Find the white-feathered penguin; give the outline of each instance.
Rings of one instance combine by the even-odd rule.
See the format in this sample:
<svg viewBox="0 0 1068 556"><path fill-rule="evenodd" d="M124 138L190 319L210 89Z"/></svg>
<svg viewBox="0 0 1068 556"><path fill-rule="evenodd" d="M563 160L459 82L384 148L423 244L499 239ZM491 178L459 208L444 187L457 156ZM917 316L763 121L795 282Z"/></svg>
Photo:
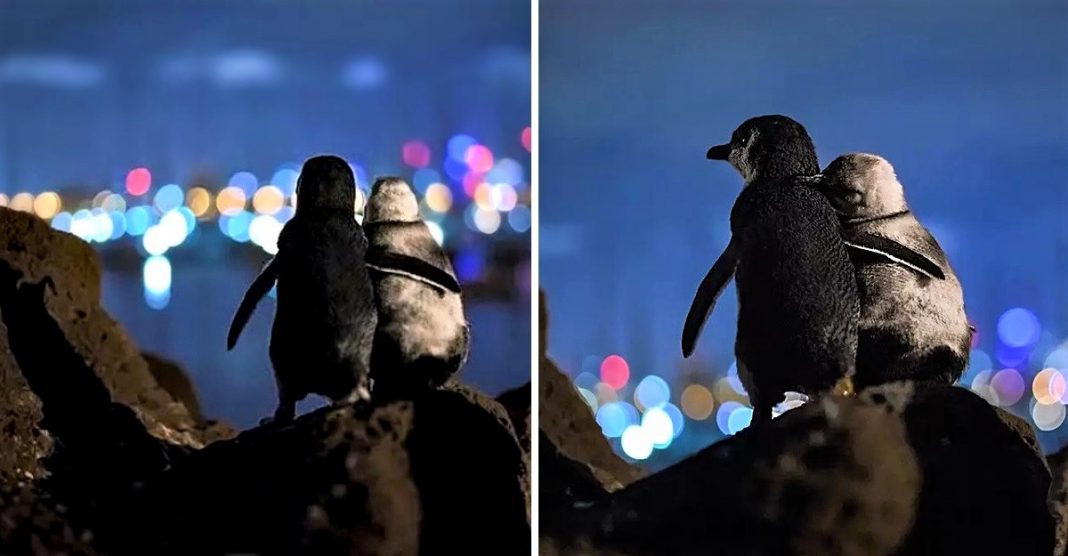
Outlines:
<svg viewBox="0 0 1068 556"><path fill-rule="evenodd" d="M755 423L770 420L772 408L789 390L815 396L831 391L851 394L861 307L854 266L843 240L837 213L823 195L805 183L803 178L820 173L815 148L805 128L786 116L771 115L748 119L733 132L730 143L710 148L707 158L727 161L742 174L745 184L731 211L732 239L700 285L686 319L682 342L683 356L689 356L717 298L734 275L739 303L738 327L735 350L739 375L753 405ZM913 260L916 255L887 241L878 248L895 250L899 258ZM857 241L870 240L861 233Z"/></svg>
<svg viewBox="0 0 1068 556"><path fill-rule="evenodd" d="M918 253L938 266L944 279L938 279L888 260L883 256L859 249L850 250L856 267L861 299L861 314L855 383L859 387L897 380L920 380L953 383L962 375L968 363L973 332L966 315L961 285L937 241L910 211L903 189L892 165L880 156L864 153L850 153L837 158L811 183L826 195L841 218L844 238L848 241L860 233L892 240Z"/></svg>
<svg viewBox="0 0 1068 556"><path fill-rule="evenodd" d="M278 239L278 252L250 286L233 318L228 337L228 349L232 348L259 300L277 283L277 303L269 350L279 393L279 405L273 416L276 422L292 421L297 402L313 392L336 401L369 397L371 352L378 319L373 288L365 258L368 241L355 216L355 182L350 166L340 157L325 155L308 159L303 165L296 189L297 205L294 217L285 224Z"/></svg>
<svg viewBox="0 0 1068 556"><path fill-rule="evenodd" d="M463 309L461 290L451 263L443 249L436 243L419 214L418 202L410 186L397 177L381 177L375 181L365 209L364 225L370 244L371 274L375 289L379 319L372 356L373 395L385 397L410 396L441 385L459 370L466 360L469 348L470 330Z"/></svg>

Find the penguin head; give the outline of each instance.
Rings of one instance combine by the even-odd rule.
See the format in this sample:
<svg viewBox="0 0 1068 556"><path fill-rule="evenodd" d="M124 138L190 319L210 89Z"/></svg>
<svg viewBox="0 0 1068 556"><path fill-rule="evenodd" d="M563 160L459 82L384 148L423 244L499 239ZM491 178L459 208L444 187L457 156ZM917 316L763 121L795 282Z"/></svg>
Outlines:
<svg viewBox="0 0 1068 556"><path fill-rule="evenodd" d="M812 180L812 185L827 196L835 210L844 216L852 218L863 218L883 216L908 209L904 195L903 187L898 180L893 167L887 160L877 155L865 153L850 153L834 159L821 174Z"/></svg>
<svg viewBox="0 0 1068 556"><path fill-rule="evenodd" d="M412 222L420 219L418 203L414 193L408 183L398 177L378 177L372 187L371 194L365 209L365 223L389 221Z"/></svg>
<svg viewBox="0 0 1068 556"><path fill-rule="evenodd" d="M812 175L819 172L818 161L813 143L804 127L789 117L778 115L765 115L746 120L733 133L729 143L712 147L707 152L707 159L728 161L740 173L747 185L756 179L771 180L794 176Z"/></svg>
<svg viewBox="0 0 1068 556"><path fill-rule="evenodd" d="M310 158L304 162L296 187L297 205L297 212L312 210L339 210L355 212L355 182L351 168L342 158L331 155L323 155Z"/></svg>

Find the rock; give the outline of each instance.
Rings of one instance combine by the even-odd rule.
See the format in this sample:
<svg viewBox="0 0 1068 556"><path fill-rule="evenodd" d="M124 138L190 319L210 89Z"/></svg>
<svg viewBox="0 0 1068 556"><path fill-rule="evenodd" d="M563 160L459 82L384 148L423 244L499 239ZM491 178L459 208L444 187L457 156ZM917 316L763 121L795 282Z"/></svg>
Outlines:
<svg viewBox="0 0 1068 556"><path fill-rule="evenodd" d="M393 402L385 406L327 407L297 419L292 425L279 429L261 427L198 451L146 488L131 507L146 518L135 530L145 532L135 547L148 553L159 550L174 553L242 553L410 555L431 553L522 554L530 552L530 533L520 481L522 459L513 434L469 392L435 390L415 400ZM116 521L116 532L129 531L130 515Z"/></svg>
<svg viewBox="0 0 1068 556"><path fill-rule="evenodd" d="M1052 484L1047 502L1054 519L1055 527L1055 549L1054 554L1058 556L1065 556L1068 552L1068 445L1048 457L1047 462L1052 474Z"/></svg>
<svg viewBox="0 0 1068 556"><path fill-rule="evenodd" d="M51 286L44 293L44 306L61 329L66 340L102 380L113 398L132 409L151 434L172 443L201 448L205 443L204 433L188 410L159 385L149 370L148 365L125 332L100 306L101 275L98 255L90 246L75 236L52 229L47 223L33 215L0 207L0 258L22 275L22 280L33 283L50 280ZM36 414L23 395L0 395L0 412L18 412L22 421L31 420ZM18 386L10 375L19 371L8 350L0 350L0 373L5 386ZM44 450L45 445L26 440L30 437L23 431L19 450L25 453ZM4 469L1 473L12 473L13 469Z"/></svg>
<svg viewBox="0 0 1068 556"><path fill-rule="evenodd" d="M889 383L866 389L855 397L818 399L786 413L765 426L751 427L681 462L556 520L570 526L555 532L552 541L562 554L575 547L587 546L634 555L657 554L705 554L712 548L721 553L866 555L873 554L1052 554L1054 545L1054 524L1045 501L1051 482L1046 467L1023 436L982 399L963 388L935 384ZM590 481L579 478L574 482L584 486Z"/></svg>
<svg viewBox="0 0 1068 556"><path fill-rule="evenodd" d="M187 445L182 437L152 435L140 414L118 400L106 382L70 340L46 303L56 286L50 277L29 281L22 271L0 257L0 315L11 365L33 396L40 419L35 426L48 432L54 449L38 461L43 473L16 498L0 493L0 553L25 553L25 545L51 553L51 546L68 553L145 554L283 553L396 555L469 553L522 554L530 552L529 471L505 409L490 397L461 386L427 392L411 400L373 405L330 405L283 426L263 426L200 448ZM7 447L14 429L0 429L0 443ZM17 480L0 481L0 488L20 488Z"/></svg>
<svg viewBox="0 0 1068 556"><path fill-rule="evenodd" d="M529 452L531 448L530 428L531 424L531 385L529 381L524 385L507 391L499 395L496 399L506 410L513 428L524 450Z"/></svg>
<svg viewBox="0 0 1068 556"><path fill-rule="evenodd" d="M62 554L72 556L91 556L97 553L91 546L92 535L85 531L77 533L71 528L64 515L63 508L24 482L0 486L0 554L46 556Z"/></svg>
<svg viewBox="0 0 1068 556"><path fill-rule="evenodd" d="M146 352L142 352L141 356L145 359L149 370L156 382L176 401L182 404L196 423L201 434L201 439L204 444L209 444L217 440L233 437L237 432L230 426L222 422L205 417L201 409L194 384L185 371L176 363L156 354Z"/></svg>
<svg viewBox="0 0 1068 556"><path fill-rule="evenodd" d="M130 407L115 402L101 379L67 340L63 331L43 302L52 283L48 277L38 283L26 282L22 273L0 258L0 319L6 331L8 354L34 396L40 403L41 420L34 425L47 431L54 440L53 450L38 462L43 470L36 484L69 509L74 523L87 523L96 518L102 507L134 488L136 484L166 469L171 457L182 453L187 447L152 437Z"/></svg>
<svg viewBox="0 0 1068 556"><path fill-rule="evenodd" d="M567 541L588 541L599 549L617 550L629 554L707 554L711 546L723 554L890 554L903 542L911 524L920 481L916 459L908 445L902 422L875 404L854 398L811 403L784 414L765 427L747 429L673 466L632 484L572 519L581 526Z"/></svg>
<svg viewBox="0 0 1068 556"><path fill-rule="evenodd" d="M918 502L916 521L900 554L992 553L997 554L1052 554L1054 544L1054 524L1045 502L1052 480L1045 462L1021 434L984 400L965 388L932 384L902 382L889 384L865 391L862 395L884 404L905 421L910 446L916 452L924 482Z"/></svg>
<svg viewBox="0 0 1068 556"><path fill-rule="evenodd" d="M560 456L590 467L593 474L607 492L615 491L643 476L643 472L638 468L626 462L616 455L605 438L588 405L581 398L571 381L546 354L547 342L548 313L544 292L540 297L541 345L542 349L539 367L539 426L544 438L553 444L555 452Z"/></svg>

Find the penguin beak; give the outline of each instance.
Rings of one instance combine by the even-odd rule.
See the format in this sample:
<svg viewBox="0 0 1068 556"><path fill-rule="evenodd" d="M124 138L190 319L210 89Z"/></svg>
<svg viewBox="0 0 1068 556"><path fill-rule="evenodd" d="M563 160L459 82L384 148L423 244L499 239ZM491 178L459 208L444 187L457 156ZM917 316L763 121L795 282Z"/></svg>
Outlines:
<svg viewBox="0 0 1068 556"><path fill-rule="evenodd" d="M725 144L723 145L713 146L708 150L706 155L709 160L728 160L731 149L730 144Z"/></svg>

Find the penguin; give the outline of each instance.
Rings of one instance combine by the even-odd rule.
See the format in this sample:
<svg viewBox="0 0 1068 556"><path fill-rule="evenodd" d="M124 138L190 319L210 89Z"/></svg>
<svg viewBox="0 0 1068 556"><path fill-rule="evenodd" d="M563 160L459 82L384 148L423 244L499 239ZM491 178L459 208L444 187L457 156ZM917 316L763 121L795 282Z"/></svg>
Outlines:
<svg viewBox="0 0 1068 556"><path fill-rule="evenodd" d="M843 237L848 241L862 234L892 240L914 251L937 266L939 278L859 248L852 251L861 297L861 310L855 382L858 388L898 380L920 380L952 384L958 380L967 367L974 330L967 317L961 285L940 245L910 210L901 184L892 165L883 157L866 153L850 153L834 159L822 173L811 180L811 185L824 194L840 216Z"/></svg>
<svg viewBox="0 0 1068 556"><path fill-rule="evenodd" d="M825 393L852 394L860 314L860 297L850 250L863 250L937 279L941 272L936 264L897 242L861 231L843 240L839 217L827 198L807 182L820 171L813 142L801 124L780 114L749 118L733 132L730 143L709 148L707 159L728 161L741 175L745 184L731 211L732 239L700 284L685 321L682 340L683 356L689 357L713 307L732 277L736 279L739 310L735 353L740 377L753 405L755 423L771 419L771 408L782 400L787 391L799 392L813 398Z"/></svg>
<svg viewBox="0 0 1068 556"><path fill-rule="evenodd" d="M410 397L442 385L460 369L469 355L470 327L465 317L461 289L451 263L443 249L436 243L419 214L418 202L409 184L397 177L385 176L376 179L366 206L363 225L369 239L371 278L375 288L379 320L374 339L371 364L374 396L380 398Z"/></svg>
<svg viewBox="0 0 1068 556"><path fill-rule="evenodd" d="M830 391L852 394L851 378L854 373L860 303L853 264L841 237L838 217L827 198L798 179L820 172L814 144L802 124L779 114L747 119L733 132L730 143L713 147L707 153L708 159L728 161L742 176L745 184L730 212L732 238L699 287L683 328L683 354L689 356L712 308L733 274L736 281L739 309L735 352L739 376L753 404L755 424L770 421L773 406L780 402L788 390L816 397Z"/></svg>
<svg viewBox="0 0 1068 556"><path fill-rule="evenodd" d="M227 349L232 349L259 300L277 283L277 306L271 334L269 352L277 384L279 402L272 419L262 421L284 423L293 419L297 402L314 393L338 402L370 398L370 358L378 319L374 291L366 258L368 240L355 215L356 187L351 168L342 158L330 155L310 157L303 165L296 188L296 214L283 227L278 238L278 252L265 266L245 294L232 320L227 340Z"/></svg>

